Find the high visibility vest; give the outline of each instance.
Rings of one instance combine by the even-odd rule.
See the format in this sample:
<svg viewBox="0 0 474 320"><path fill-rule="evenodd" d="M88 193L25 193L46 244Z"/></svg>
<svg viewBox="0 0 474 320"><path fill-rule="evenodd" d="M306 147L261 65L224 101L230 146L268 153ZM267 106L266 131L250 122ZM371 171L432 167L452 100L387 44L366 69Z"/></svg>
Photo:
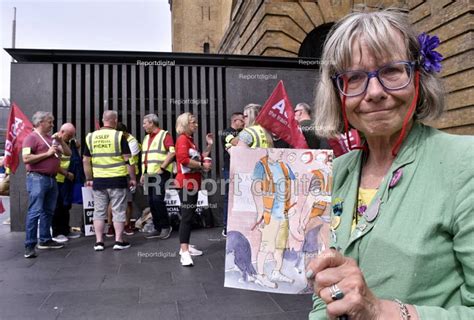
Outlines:
<svg viewBox="0 0 474 320"><path fill-rule="evenodd" d="M271 170L268 164L268 156L261 158L260 161L264 167L265 175L262 187L263 191L264 213L264 220L265 224L269 224L271 219L271 212L273 208L274 201L276 189ZM285 206L284 213L287 217L289 209L293 206L290 204L291 199L291 180L289 174L289 170L283 162L279 161L278 162L283 172L285 179Z"/></svg>
<svg viewBox="0 0 474 320"><path fill-rule="evenodd" d="M249 147L254 148L269 148L269 145L270 146L268 142L266 133L264 129L259 125L255 125L242 129L244 130L252 136L253 140L252 145Z"/></svg>
<svg viewBox="0 0 474 320"><path fill-rule="evenodd" d="M121 141L123 133L114 129L100 129L88 134L86 138L86 143L92 157L92 169L94 178L107 178L127 176L128 174L127 167L121 149Z"/></svg>
<svg viewBox="0 0 474 320"><path fill-rule="evenodd" d="M324 194L330 194L332 189L332 178L329 176L327 180L325 178L323 173L319 170L313 170L312 173L314 175L313 179L317 179L319 183L321 192ZM313 218L318 216L322 216L326 209L329 204L328 202L324 201L315 201L312 205L310 216L310 218Z"/></svg>
<svg viewBox="0 0 474 320"><path fill-rule="evenodd" d="M130 160L129 163L135 167L135 174L138 175L139 171L139 155L137 154L138 155L133 155ZM141 147L137 140L133 135L129 134L127 140L128 143L130 144L133 140L137 141L139 148L141 151Z"/></svg>
<svg viewBox="0 0 474 320"><path fill-rule="evenodd" d="M61 155L60 164L60 168L64 169L67 171L69 167L70 163L70 156ZM57 175L56 176L56 181L59 183L64 183L65 179L65 176L58 171Z"/></svg>
<svg viewBox="0 0 474 320"><path fill-rule="evenodd" d="M154 138L150 145L149 144L150 135L146 135L142 143L142 173L146 173L151 174L155 173L159 171L162 164L166 158L168 153L164 145L164 140L168 132L164 130L160 130ZM171 162L165 169L169 172L173 172L173 165ZM145 158L146 160L146 167L145 164Z"/></svg>

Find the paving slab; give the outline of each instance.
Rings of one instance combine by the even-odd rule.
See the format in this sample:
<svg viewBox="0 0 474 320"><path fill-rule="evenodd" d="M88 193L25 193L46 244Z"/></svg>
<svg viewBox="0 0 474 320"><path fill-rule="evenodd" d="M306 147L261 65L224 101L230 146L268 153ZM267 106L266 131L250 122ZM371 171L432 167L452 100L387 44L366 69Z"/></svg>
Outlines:
<svg viewBox="0 0 474 320"><path fill-rule="evenodd" d="M142 232L125 238L133 244L130 249L119 251L112 250L114 239L106 238L106 249L102 252L93 251L94 237L84 237L70 240L62 250L38 250L38 258L26 260L23 256L24 232L9 232L9 226L0 224L0 319L149 319L180 320L195 319L218 320L225 319L292 320L307 319L311 306L311 295L283 295L224 288L225 238L221 236L221 228L193 230L191 242L204 252L203 256L193 258L195 263L194 267L186 268L181 266L179 260L179 241L178 232L174 231L168 240L146 240Z"/></svg>

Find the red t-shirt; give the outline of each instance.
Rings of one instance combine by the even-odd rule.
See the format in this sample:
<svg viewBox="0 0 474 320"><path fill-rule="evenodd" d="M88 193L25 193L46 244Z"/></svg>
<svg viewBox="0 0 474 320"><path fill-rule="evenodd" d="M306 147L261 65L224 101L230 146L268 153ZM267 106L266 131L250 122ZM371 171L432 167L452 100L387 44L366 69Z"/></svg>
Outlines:
<svg viewBox="0 0 474 320"><path fill-rule="evenodd" d="M50 175L55 175L59 169L60 161L59 157L53 155L36 163L32 164L25 164L27 172L35 172ZM41 154L47 152L50 148L36 132L31 132L25 139L22 146L23 150L23 154L27 153L32 154ZM50 146L52 143L52 139L50 135L44 136L43 137Z"/></svg>
<svg viewBox="0 0 474 320"><path fill-rule="evenodd" d="M177 188L185 188L189 190L199 190L200 188L202 176L201 170L188 168L187 166L191 160L202 161L202 156L194 143L192 136L188 136L185 134L181 134L177 139L175 149L176 147L176 159L178 172L175 181Z"/></svg>

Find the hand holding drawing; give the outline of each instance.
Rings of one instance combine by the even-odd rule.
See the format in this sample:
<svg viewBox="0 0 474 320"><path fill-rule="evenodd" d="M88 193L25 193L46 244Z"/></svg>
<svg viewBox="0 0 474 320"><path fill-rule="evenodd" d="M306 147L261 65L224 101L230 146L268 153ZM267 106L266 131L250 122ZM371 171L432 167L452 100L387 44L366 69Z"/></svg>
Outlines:
<svg viewBox="0 0 474 320"><path fill-rule="evenodd" d="M394 312L398 311L395 305L391 308L385 307L385 301L377 298L368 287L362 273L355 260L345 257L340 253L333 249L328 249L319 254L317 258L313 259L308 266L307 277L313 280L314 289L314 293L320 297L327 305L327 314L329 319L374 319L381 318L385 319L387 314L383 312L388 310Z"/></svg>

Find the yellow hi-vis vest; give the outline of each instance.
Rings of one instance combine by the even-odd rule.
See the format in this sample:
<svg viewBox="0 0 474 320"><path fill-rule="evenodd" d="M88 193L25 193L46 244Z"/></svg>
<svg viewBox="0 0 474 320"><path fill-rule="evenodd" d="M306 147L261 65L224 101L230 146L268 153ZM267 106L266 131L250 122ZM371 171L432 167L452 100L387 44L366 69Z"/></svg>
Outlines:
<svg viewBox="0 0 474 320"><path fill-rule="evenodd" d="M265 172L265 176L262 187L264 196L263 195L264 213L264 220L265 224L269 224L271 219L271 213L273 208L275 196L276 188L271 170L268 163L268 156L263 157L259 160L262 164ZM287 216L289 211L293 205L290 203L291 197L291 182L288 169L284 163L280 161L278 161L284 175L285 179L285 200L284 215Z"/></svg>
<svg viewBox="0 0 474 320"><path fill-rule="evenodd" d="M94 178L105 178L122 177L128 175L127 167L122 154L121 146L122 132L114 129L101 129L88 134L86 138L86 142L92 157L92 169Z"/></svg>
<svg viewBox="0 0 474 320"><path fill-rule="evenodd" d="M70 156L68 156L62 155L60 161L60 168L64 169L67 171L69 167L70 163ZM65 176L58 171L57 175L56 176L56 181L59 183L64 183L65 180Z"/></svg>
<svg viewBox="0 0 474 320"><path fill-rule="evenodd" d="M133 165L135 168L135 174L138 175L139 171L139 158L138 154L132 156L129 161L131 165ZM140 150L141 150L141 147L137 140L133 135L129 134L127 140L128 143L130 144L131 141L136 140Z"/></svg>
<svg viewBox="0 0 474 320"><path fill-rule="evenodd" d="M318 179L316 180L320 187L321 192L325 194L330 194L332 189L332 178L329 176L326 182L326 180L323 173L319 170L313 170L312 173L314 175L313 179ZM322 216L327 207L330 203L329 203L325 201L315 201L312 206L311 212L310 214L310 218L313 218L318 216Z"/></svg>
<svg viewBox="0 0 474 320"><path fill-rule="evenodd" d="M254 148L268 148L269 146L269 142L268 144L266 133L264 129L259 125L255 125L242 129L244 130L251 135L253 139L253 144L249 147Z"/></svg>
<svg viewBox="0 0 474 320"><path fill-rule="evenodd" d="M150 134L146 135L142 143L142 174L146 173L151 174L158 172L162 163L163 163L167 156L168 152L164 145L164 141L165 137L168 132L164 130L160 130L154 138L149 146L149 142ZM173 172L173 165L171 162L165 169L169 172ZM145 158L147 163L145 168Z"/></svg>

